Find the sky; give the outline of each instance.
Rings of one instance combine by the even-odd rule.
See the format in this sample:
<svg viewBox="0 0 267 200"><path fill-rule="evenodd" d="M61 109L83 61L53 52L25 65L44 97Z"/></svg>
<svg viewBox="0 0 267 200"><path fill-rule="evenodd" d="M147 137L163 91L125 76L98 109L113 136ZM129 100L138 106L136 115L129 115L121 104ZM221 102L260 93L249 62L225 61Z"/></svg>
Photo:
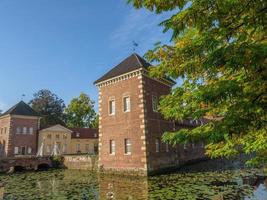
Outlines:
<svg viewBox="0 0 267 200"><path fill-rule="evenodd" d="M140 45L134 51L143 57L146 51L153 48L155 43L159 41L166 43L170 43L170 33L162 33L163 28L157 24L171 16L171 13L165 13L158 15L150 12L144 9L138 10L134 9L131 5L127 4L127 0L14 0L0 0L0 110L4 111L18 102L23 99L26 103L31 99L34 93L41 89L48 89L64 100L67 106L71 99L78 96L82 91L87 94L97 103L98 90L93 82L125 58L134 53L132 40ZM25 97L21 97L24 93Z"/></svg>

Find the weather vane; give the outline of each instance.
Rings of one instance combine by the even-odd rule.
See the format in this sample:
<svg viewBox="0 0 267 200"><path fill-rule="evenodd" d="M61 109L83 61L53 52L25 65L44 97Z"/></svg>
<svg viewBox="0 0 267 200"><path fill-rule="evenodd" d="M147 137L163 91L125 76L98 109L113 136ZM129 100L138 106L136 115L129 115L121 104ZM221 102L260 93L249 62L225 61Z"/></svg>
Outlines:
<svg viewBox="0 0 267 200"><path fill-rule="evenodd" d="M24 100L24 97L27 95L23 94L22 94L21 100Z"/></svg>
<svg viewBox="0 0 267 200"><path fill-rule="evenodd" d="M133 50L135 53L136 47L138 47L138 43L137 43L133 40L132 42L133 46Z"/></svg>

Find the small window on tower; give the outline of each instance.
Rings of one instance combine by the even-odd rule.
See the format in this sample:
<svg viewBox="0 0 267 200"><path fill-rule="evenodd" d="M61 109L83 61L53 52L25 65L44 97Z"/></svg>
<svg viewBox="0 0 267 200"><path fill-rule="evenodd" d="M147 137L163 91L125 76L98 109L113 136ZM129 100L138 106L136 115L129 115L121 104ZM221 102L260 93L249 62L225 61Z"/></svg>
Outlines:
<svg viewBox="0 0 267 200"><path fill-rule="evenodd" d="M125 139L125 154L130 155L132 150L131 149L131 143L130 139Z"/></svg>
<svg viewBox="0 0 267 200"><path fill-rule="evenodd" d="M114 115L115 113L115 100L110 100L109 103L109 113L110 115Z"/></svg>
<svg viewBox="0 0 267 200"><path fill-rule="evenodd" d="M110 140L110 153L111 155L115 155L115 141L114 140Z"/></svg>
<svg viewBox="0 0 267 200"><path fill-rule="evenodd" d="M154 112L157 112L158 110L158 97L154 95L152 97L152 108Z"/></svg>
<svg viewBox="0 0 267 200"><path fill-rule="evenodd" d="M160 150L160 143L159 139L157 139L155 140L156 152L159 152Z"/></svg>
<svg viewBox="0 0 267 200"><path fill-rule="evenodd" d="M123 106L124 112L130 112L130 97L128 96L126 97L124 97L123 100L123 105L124 107Z"/></svg>

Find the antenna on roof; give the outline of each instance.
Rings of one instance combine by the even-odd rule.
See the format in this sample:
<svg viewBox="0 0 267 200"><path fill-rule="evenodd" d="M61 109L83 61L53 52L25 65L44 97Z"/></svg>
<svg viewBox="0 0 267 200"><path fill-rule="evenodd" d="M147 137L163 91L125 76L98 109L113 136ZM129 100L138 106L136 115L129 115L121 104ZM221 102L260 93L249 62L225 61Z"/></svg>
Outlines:
<svg viewBox="0 0 267 200"><path fill-rule="evenodd" d="M23 101L25 96L27 95L23 94L22 93L21 101Z"/></svg>
<svg viewBox="0 0 267 200"><path fill-rule="evenodd" d="M133 40L132 42L133 46L133 50L135 53L136 47L138 47L138 43L137 43Z"/></svg>

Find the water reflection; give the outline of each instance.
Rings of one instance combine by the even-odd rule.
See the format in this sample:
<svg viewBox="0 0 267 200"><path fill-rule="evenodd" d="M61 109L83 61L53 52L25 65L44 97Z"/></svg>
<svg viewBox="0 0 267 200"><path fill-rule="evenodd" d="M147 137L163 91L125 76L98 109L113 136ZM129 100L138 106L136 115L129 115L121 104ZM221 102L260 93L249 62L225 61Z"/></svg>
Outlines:
<svg viewBox="0 0 267 200"><path fill-rule="evenodd" d="M126 177L115 175L99 175L95 173L87 171L63 170L53 170L44 172L31 172L8 175L0 175L0 199L8 200L19 199L77 199L90 200L94 199L99 200L132 200L163 199L230 199L238 200L239 199L249 200L253 199L266 200L267 194L267 179L264 183L264 177L260 177L255 175L261 173L257 170L245 170L214 172L176 173L166 175L156 176L148 178L136 177Z"/></svg>

